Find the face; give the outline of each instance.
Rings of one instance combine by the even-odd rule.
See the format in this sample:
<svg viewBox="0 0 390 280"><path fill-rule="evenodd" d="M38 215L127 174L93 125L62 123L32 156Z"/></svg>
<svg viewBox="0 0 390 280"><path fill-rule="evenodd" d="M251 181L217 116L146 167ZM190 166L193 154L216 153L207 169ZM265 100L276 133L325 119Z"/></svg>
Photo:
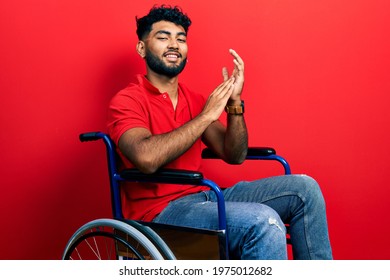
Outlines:
<svg viewBox="0 0 390 280"><path fill-rule="evenodd" d="M146 61L148 69L158 74L170 77L174 77L181 73L186 65L188 48L186 41L186 34L183 27L167 21L161 21L154 24L153 23L152 30L148 36L143 42L142 54Z"/></svg>

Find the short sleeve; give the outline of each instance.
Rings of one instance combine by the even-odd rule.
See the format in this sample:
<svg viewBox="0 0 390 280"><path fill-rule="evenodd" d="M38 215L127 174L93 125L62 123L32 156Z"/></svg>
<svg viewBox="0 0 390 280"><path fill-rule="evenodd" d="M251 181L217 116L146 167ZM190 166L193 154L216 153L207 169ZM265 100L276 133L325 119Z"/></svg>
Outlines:
<svg viewBox="0 0 390 280"><path fill-rule="evenodd" d="M114 96L110 102L108 109L108 120L107 124L108 132L114 143L118 144L118 142L123 133L132 128L141 127L149 129L149 115L147 109L147 101L143 93L135 89L130 88L126 88Z"/></svg>

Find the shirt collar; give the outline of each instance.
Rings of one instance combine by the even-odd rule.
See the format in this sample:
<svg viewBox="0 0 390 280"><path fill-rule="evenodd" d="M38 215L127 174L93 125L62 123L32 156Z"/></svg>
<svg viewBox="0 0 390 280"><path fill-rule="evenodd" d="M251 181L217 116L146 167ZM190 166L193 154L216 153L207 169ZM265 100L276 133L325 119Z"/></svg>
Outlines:
<svg viewBox="0 0 390 280"><path fill-rule="evenodd" d="M156 87L152 85L148 79L143 75L139 74L138 76L137 74L137 79L140 85L147 89L150 92L155 94L160 95L161 93Z"/></svg>

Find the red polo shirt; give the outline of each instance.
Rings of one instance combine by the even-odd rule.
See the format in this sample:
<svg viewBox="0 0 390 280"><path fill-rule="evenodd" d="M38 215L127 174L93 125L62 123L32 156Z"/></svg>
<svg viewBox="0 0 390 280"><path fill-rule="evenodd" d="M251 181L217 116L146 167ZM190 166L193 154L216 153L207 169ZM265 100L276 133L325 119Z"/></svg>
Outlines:
<svg viewBox="0 0 390 280"><path fill-rule="evenodd" d="M110 102L108 116L108 132L110 136L117 145L120 138L123 133L131 128L140 127L146 128L154 135L165 133L169 132L181 126L195 117L202 111L206 101L202 95L191 92L183 85L179 82L178 101L175 111L167 93L160 93L143 75L137 75L137 83L133 83L115 95ZM129 219L151 221L167 206L169 202L189 194L208 189L204 187L194 186L185 186L170 184L138 183L125 182L121 187L122 203L122 209L124 217ZM180 157L166 166L168 168L182 169L199 171L201 166L201 141L199 138L192 147ZM123 156L118 149L124 168L130 168L134 167L132 163Z"/></svg>

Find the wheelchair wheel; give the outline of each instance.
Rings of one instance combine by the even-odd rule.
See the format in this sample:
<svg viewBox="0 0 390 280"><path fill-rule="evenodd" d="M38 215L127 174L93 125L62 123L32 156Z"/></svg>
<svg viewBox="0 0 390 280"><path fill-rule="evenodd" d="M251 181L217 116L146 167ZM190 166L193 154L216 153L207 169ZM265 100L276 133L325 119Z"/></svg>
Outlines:
<svg viewBox="0 0 390 280"><path fill-rule="evenodd" d="M62 259L69 260L105 260L128 259L138 259L142 260L147 259L161 260L166 258L171 259L175 259L174 255L163 241L156 234L152 234L150 229L140 231L134 226L135 222L131 225L123 221L111 219L99 219L87 223L81 227L76 231L68 242L63 254ZM143 225L137 224L138 229Z"/></svg>

